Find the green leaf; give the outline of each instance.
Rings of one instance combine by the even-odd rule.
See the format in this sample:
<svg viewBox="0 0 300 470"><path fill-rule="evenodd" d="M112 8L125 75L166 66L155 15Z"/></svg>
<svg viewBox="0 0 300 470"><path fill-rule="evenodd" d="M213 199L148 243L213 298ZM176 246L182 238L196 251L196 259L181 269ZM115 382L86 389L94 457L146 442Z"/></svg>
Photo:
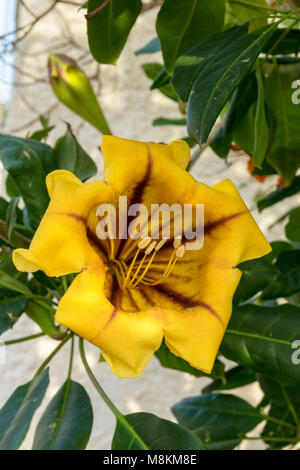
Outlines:
<svg viewBox="0 0 300 470"><path fill-rule="evenodd" d="M6 216L6 220L8 235L9 241L11 238L12 232L15 226L17 219L17 206L19 201L19 197L16 197L11 199L8 206Z"/></svg>
<svg viewBox="0 0 300 470"><path fill-rule="evenodd" d="M273 205L283 200L296 194L300 191L300 176L296 176L293 181L290 185L286 187L282 186L276 190L267 195L267 196L259 201L257 205L260 212L264 210L264 209Z"/></svg>
<svg viewBox="0 0 300 470"><path fill-rule="evenodd" d="M112 0L93 18L87 21L88 38L90 50L95 60L101 63L110 64L115 64L126 42L128 36L141 10L142 5L141 0ZM88 0L88 14L94 11L105 2L103 0Z"/></svg>
<svg viewBox="0 0 300 470"><path fill-rule="evenodd" d="M247 24L242 26L234 27L229 29L224 32L215 35L201 42L193 47L180 57L177 59L171 81L177 93L183 102L187 102L194 83L198 75L208 64L210 60L220 52L220 47L223 50L229 45L240 38L247 33L248 29Z"/></svg>
<svg viewBox="0 0 300 470"><path fill-rule="evenodd" d="M251 31L258 28L265 26L267 24L268 12L258 8L253 7L249 5L243 5L229 1L229 2L233 15L238 19L240 23L245 23L250 21L250 29ZM249 3L255 3L259 4L263 6L267 6L266 0L253 0ZM246 0L245 4L248 2Z"/></svg>
<svg viewBox="0 0 300 470"><path fill-rule="evenodd" d="M12 327L24 311L27 303L27 299L21 296L12 295L6 296L1 295L0 304L0 335L5 331Z"/></svg>
<svg viewBox="0 0 300 470"><path fill-rule="evenodd" d="M256 71L256 75L258 87L258 95L257 99L255 116L254 139L254 148L252 161L255 166L261 168L263 162L265 158L268 146L269 140L269 130L266 118L265 106L264 91L264 85L263 76L261 70L258 68Z"/></svg>
<svg viewBox="0 0 300 470"><path fill-rule="evenodd" d="M267 159L284 179L287 185L291 183L300 164L300 136L298 124L300 120L300 106L293 103L292 97L293 95L292 83L300 76L300 64L283 65L279 65L264 64L266 78L265 83L265 97L268 109L268 113L270 133L270 147L267 154Z"/></svg>
<svg viewBox="0 0 300 470"><path fill-rule="evenodd" d="M221 50L217 55L212 58L206 66L198 73L188 100L187 120L187 124L189 135L201 144L205 143L214 124L221 111L232 94L242 81L250 72L258 56L267 40L271 37L277 26L273 24L264 28L242 36L239 40L232 43L224 49L219 46Z"/></svg>
<svg viewBox="0 0 300 470"><path fill-rule="evenodd" d="M142 441L144 445L137 441L134 435L131 434L121 421L118 421L114 435L112 445L112 450L140 450L144 449L155 450L205 450L204 446L201 440L182 426L167 420L160 418L153 414L147 413L135 413L124 416Z"/></svg>
<svg viewBox="0 0 300 470"><path fill-rule="evenodd" d="M238 88L233 94L229 104L227 112L222 125L217 133L211 141L210 145L216 154L222 158L226 158L230 150L235 130L240 124L242 122L250 107L256 99L257 92L256 88L257 88L254 74L252 73L246 77Z"/></svg>
<svg viewBox="0 0 300 470"><path fill-rule="evenodd" d="M203 439L207 447L211 450L232 449L240 443L244 434L252 430L263 419L258 410L243 400L235 396L227 394L204 394L204 395L188 398L183 400L172 407L172 410L179 423L186 427Z"/></svg>
<svg viewBox="0 0 300 470"><path fill-rule="evenodd" d="M300 209L299 207L292 210L289 214L289 219L288 223L285 228L285 232L288 239L294 242L300 242Z"/></svg>
<svg viewBox="0 0 300 470"><path fill-rule="evenodd" d="M242 303L251 298L259 292L263 290L267 286L268 286L278 273L278 269L274 266L268 262L263 259L257 259L255 260L247 261L240 264L238 267L243 273L242 277L239 284L234 296L233 303L236 304Z"/></svg>
<svg viewBox="0 0 300 470"><path fill-rule="evenodd" d="M205 387L203 388L202 393L211 393L212 391L229 390L247 385L252 383L256 381L256 376L254 372L250 369L246 368L242 366L238 366L231 369L225 373L223 378L215 380Z"/></svg>
<svg viewBox="0 0 300 470"><path fill-rule="evenodd" d="M17 388L5 404L0 411L0 450L17 450L22 443L27 433L31 423L31 421L36 410L40 405L43 399L49 383L49 369L47 368L43 373L32 381Z"/></svg>
<svg viewBox="0 0 300 470"><path fill-rule="evenodd" d="M163 69L162 65L158 63L148 63L142 65L144 72L148 78L154 81ZM166 96L171 99L175 101L179 100L178 99L171 85L167 84L159 88L159 91Z"/></svg>
<svg viewBox="0 0 300 470"><path fill-rule="evenodd" d="M10 174L8 174L6 178L5 188L6 190L6 194L11 198L18 197L22 196L21 195L16 184Z"/></svg>
<svg viewBox="0 0 300 470"><path fill-rule="evenodd" d="M183 3L182 0L165 0L157 16L156 28L161 44L164 61L167 72L172 73L176 59L193 46L223 29L225 13L225 0L214 0L213 4L210 0L185 0Z"/></svg>
<svg viewBox="0 0 300 470"><path fill-rule="evenodd" d="M158 37L155 37L144 46L136 51L135 54L137 55L146 54L150 54L158 52L161 50L161 45Z"/></svg>
<svg viewBox="0 0 300 470"><path fill-rule="evenodd" d="M246 304L246 305L235 307L226 333L221 348L222 353L228 358L240 364L258 371L277 377L285 385L300 384L300 368L292 363L291 358L293 350L292 345L294 341L299 339L300 329L300 308L288 304L277 306L267 307L263 307L252 304Z"/></svg>
<svg viewBox="0 0 300 470"><path fill-rule="evenodd" d="M160 348L155 354L158 359L163 367L171 369L177 370L188 373L197 377L207 376L215 378L223 377L224 373L224 366L222 362L217 359L215 363L214 367L212 371L209 375L193 367L188 363L180 357L173 354L166 345L164 341Z"/></svg>
<svg viewBox="0 0 300 470"><path fill-rule="evenodd" d="M291 30L286 34L284 38L282 38L283 33L287 33L280 28L274 34L270 41L266 43L265 47L263 48L262 52L266 53L270 53L271 48L277 43L278 43L276 47L272 51L272 55L278 55L293 54L297 55L300 49L300 31L295 29ZM280 43L279 41L280 38Z"/></svg>
<svg viewBox="0 0 300 470"><path fill-rule="evenodd" d="M51 147L38 141L0 134L0 155L5 169L8 171L25 203L27 209L30 222L33 228L36 228L49 203L49 198L46 187L45 182L46 175L57 168Z"/></svg>
<svg viewBox="0 0 300 470"><path fill-rule="evenodd" d="M300 250L295 250L291 251L284 252L279 255L275 266L279 269L278 273L271 283L263 290L261 297L264 300L268 300L275 299L281 297L288 297L300 291Z"/></svg>
<svg viewBox="0 0 300 470"><path fill-rule="evenodd" d="M186 125L186 119L176 119L160 118L156 118L152 123L153 126L161 126L172 125L181 126Z"/></svg>
<svg viewBox="0 0 300 470"><path fill-rule="evenodd" d="M78 383L71 380L67 380L50 402L42 416L36 428L33 446L33 450L81 450L85 449L89 439L92 428L93 420L93 413L90 399L84 388Z"/></svg>
<svg viewBox="0 0 300 470"><path fill-rule="evenodd" d="M22 282L16 279L6 272L0 269L0 287L11 290L15 292L17 292L25 296L29 294L30 295L32 294L29 288Z"/></svg>
<svg viewBox="0 0 300 470"><path fill-rule="evenodd" d="M56 143L55 148L55 157L57 161L58 167L70 171L83 181L84 181L93 176L97 173L97 168L94 162L90 157L83 149L78 142L72 131L71 127L68 123L65 135L59 139Z"/></svg>

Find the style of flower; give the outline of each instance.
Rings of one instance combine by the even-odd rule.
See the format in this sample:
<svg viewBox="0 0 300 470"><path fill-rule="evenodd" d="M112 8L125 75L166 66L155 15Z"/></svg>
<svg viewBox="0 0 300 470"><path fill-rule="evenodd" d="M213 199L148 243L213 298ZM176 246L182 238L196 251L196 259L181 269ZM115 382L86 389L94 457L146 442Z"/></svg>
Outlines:
<svg viewBox="0 0 300 470"><path fill-rule="evenodd" d="M49 276L61 276L73 273L79 273L59 303L56 320L101 349L103 356L117 376L133 377L140 376L153 354L160 346L164 337L168 349L205 373L211 372L218 350L231 315L233 297L242 273L236 266L243 261L263 256L270 251L270 246L251 215L232 182L225 180L211 187L197 181L185 170L190 158L190 149L184 141L176 141L168 145L137 142L104 135L102 145L105 167L105 180L83 183L69 171L59 170L49 174L46 181L51 201L28 250L16 249L12 258L19 271L33 272L41 269ZM198 250L186 250L186 240L172 234L168 240L145 236L136 240L119 236L102 239L99 206L105 203L113 204L118 213L119 195L127 196L129 205L142 204L149 208L151 204L204 204L204 246Z"/></svg>

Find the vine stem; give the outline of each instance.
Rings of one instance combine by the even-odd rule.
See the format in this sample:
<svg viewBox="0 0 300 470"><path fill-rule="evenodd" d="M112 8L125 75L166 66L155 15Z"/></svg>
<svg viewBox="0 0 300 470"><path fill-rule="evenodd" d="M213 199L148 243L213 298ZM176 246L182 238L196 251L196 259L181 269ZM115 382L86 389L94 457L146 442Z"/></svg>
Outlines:
<svg viewBox="0 0 300 470"><path fill-rule="evenodd" d="M90 20L96 16L109 4L110 0L105 0L98 8L86 15L85 15L87 20Z"/></svg>
<svg viewBox="0 0 300 470"><path fill-rule="evenodd" d="M33 381L41 374L52 359L67 342L68 341L73 337L73 333L68 334L70 335L65 336L65 337L60 343L51 353L42 364L37 371L33 378Z"/></svg>
<svg viewBox="0 0 300 470"><path fill-rule="evenodd" d="M119 422L128 429L130 430L131 434L133 434L135 438L139 443L143 449L148 450L148 446L146 445L127 420L126 418L118 409L110 399L97 380L90 367L87 361L84 349L84 340L80 336L79 341L79 350L82 362L87 373L96 390L100 396L112 412L116 418L117 422Z"/></svg>
<svg viewBox="0 0 300 470"><path fill-rule="evenodd" d="M15 339L13 340L4 341L4 344L5 346L19 343L35 339L40 337L45 336L45 333L41 332L40 333L24 337Z"/></svg>

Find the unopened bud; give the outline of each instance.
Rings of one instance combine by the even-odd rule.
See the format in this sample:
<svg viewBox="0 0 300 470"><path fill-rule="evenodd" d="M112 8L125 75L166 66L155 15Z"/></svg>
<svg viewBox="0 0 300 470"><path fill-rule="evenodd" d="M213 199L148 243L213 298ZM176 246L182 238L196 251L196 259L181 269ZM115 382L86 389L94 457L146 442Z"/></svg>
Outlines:
<svg viewBox="0 0 300 470"><path fill-rule="evenodd" d="M69 57L62 54L56 54L52 53L49 57L48 62L49 78L54 92L59 100L73 111L91 124L105 134L111 134L110 130L90 82L87 77L74 60Z"/></svg>

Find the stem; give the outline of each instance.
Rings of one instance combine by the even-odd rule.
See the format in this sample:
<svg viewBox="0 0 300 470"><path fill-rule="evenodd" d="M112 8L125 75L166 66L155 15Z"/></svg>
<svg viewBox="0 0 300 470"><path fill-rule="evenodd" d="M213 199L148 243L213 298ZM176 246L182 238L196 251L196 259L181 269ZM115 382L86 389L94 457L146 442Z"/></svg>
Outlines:
<svg viewBox="0 0 300 470"><path fill-rule="evenodd" d="M286 421L280 421L282 420L263 414L265 413L260 413L263 418L267 421L273 422L282 426L284 426L293 429L294 431L298 429L294 426L290 424L285 422Z"/></svg>
<svg viewBox="0 0 300 470"><path fill-rule="evenodd" d="M110 1L111 0L105 0L98 8L86 15L86 19L89 20L90 20L96 16L107 6Z"/></svg>
<svg viewBox="0 0 300 470"><path fill-rule="evenodd" d="M66 343L67 341L73 337L73 333L68 334L70 335L65 336L65 337L60 343L52 352L46 359L39 368L33 378L34 381L43 371L52 359Z"/></svg>
<svg viewBox="0 0 300 470"><path fill-rule="evenodd" d="M286 13L284 10L278 9L271 7L266 6L246 0L229 0L229 3L238 4L239 4L252 9L258 9L267 11L273 13L277 13L285 15Z"/></svg>
<svg viewBox="0 0 300 470"><path fill-rule="evenodd" d="M287 393L285 387L280 384L281 388L283 394L289 409L292 415L297 426L297 429L300 429L300 423L299 418L293 405L288 394Z"/></svg>
<svg viewBox="0 0 300 470"><path fill-rule="evenodd" d="M72 368L73 364L74 350L74 335L72 335L72 339L70 353L69 366L67 380L69 381L71 377Z"/></svg>
<svg viewBox="0 0 300 470"><path fill-rule="evenodd" d="M114 415L117 421L123 424L126 428L130 430L130 432L139 443L143 449L148 450L148 447L143 441L130 424L126 419L126 418L118 409L110 399L105 392L97 380L89 366L85 355L84 348L84 342L83 338L79 338L79 349L82 362L90 379L98 393L106 404L110 409Z"/></svg>
<svg viewBox="0 0 300 470"><path fill-rule="evenodd" d="M20 338L12 340L5 341L4 344L5 346L19 343L27 341L38 338L46 335L42 332L37 334L36 334Z"/></svg>

